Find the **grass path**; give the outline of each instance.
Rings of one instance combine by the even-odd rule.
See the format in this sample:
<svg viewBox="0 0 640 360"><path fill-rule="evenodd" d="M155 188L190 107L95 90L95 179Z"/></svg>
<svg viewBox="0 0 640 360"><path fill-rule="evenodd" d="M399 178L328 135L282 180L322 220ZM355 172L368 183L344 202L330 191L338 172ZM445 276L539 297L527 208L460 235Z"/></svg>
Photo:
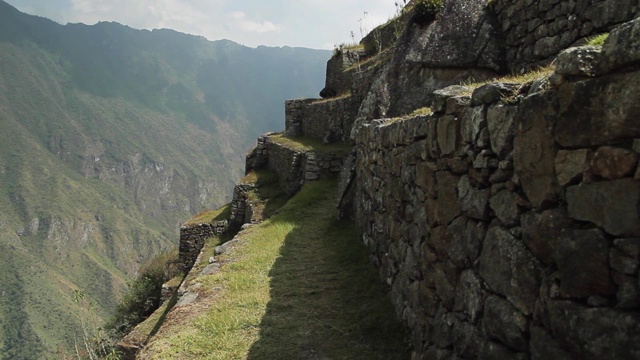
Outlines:
<svg viewBox="0 0 640 360"><path fill-rule="evenodd" d="M168 314L166 322L138 358L147 359L408 359L410 352L406 344L407 333L397 320L375 270L369 263L364 249L352 224L335 220L335 182L322 181L308 184L271 219L242 233L241 244L218 259L225 264L219 273L199 277L201 295L196 303L175 308Z"/></svg>

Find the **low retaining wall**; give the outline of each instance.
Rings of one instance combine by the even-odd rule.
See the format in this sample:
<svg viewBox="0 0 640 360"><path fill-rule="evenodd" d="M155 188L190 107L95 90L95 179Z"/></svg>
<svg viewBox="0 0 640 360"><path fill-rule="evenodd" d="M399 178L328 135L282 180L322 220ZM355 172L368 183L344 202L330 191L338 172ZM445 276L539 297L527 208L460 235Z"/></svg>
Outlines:
<svg viewBox="0 0 640 360"><path fill-rule="evenodd" d="M220 235L226 232L229 225L226 220L212 223L208 223L192 225L185 225L180 228L179 251L179 260L181 269L185 272L189 271L195 262L206 240L207 239L215 235Z"/></svg>

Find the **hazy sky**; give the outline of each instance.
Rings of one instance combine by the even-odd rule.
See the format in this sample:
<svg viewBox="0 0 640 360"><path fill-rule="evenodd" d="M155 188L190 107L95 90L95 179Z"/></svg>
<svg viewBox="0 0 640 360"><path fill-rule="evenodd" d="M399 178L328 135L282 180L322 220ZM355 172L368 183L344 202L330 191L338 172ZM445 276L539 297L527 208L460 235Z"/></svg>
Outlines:
<svg viewBox="0 0 640 360"><path fill-rule="evenodd" d="M169 28L182 32L204 36L210 40L227 39L252 47L259 45L280 46L284 45L331 49L336 44L352 42L351 34L352 30L356 41L360 40L361 34L386 21L396 12L395 0L206 0L5 0L23 12L49 18L63 24L70 22L77 23L93 24L99 21L115 21L138 29Z"/></svg>

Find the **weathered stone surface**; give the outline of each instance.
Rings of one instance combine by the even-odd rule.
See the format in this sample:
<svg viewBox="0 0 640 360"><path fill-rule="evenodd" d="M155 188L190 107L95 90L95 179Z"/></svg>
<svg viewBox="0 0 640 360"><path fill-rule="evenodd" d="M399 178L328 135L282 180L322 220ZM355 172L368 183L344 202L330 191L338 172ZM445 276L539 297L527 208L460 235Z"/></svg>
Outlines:
<svg viewBox="0 0 640 360"><path fill-rule="evenodd" d="M608 241L600 230L567 230L563 231L554 251L554 260L558 267L561 284L561 292L563 296L585 299L593 295L600 295L605 296L612 295L616 290L611 280L608 267L609 249L610 245Z"/></svg>
<svg viewBox="0 0 640 360"><path fill-rule="evenodd" d="M438 20L425 28L420 28L415 24L416 32L407 56L408 62L421 63L430 67L479 67L499 71L503 68L500 50L497 39L494 35L495 31L491 22L487 21L487 15L485 11L486 0L479 1L473 0L463 0L459 1L447 1L439 12Z"/></svg>
<svg viewBox="0 0 640 360"><path fill-rule="evenodd" d="M548 308L552 334L574 359L635 359L640 357L640 318L637 313L626 313L604 308L586 308L569 301L549 301Z"/></svg>
<svg viewBox="0 0 640 360"><path fill-rule="evenodd" d="M504 296L519 310L526 315L532 314L541 279L541 275L538 263L518 239L514 237L507 231L499 227L491 227L487 233L480 259L480 274L493 291Z"/></svg>
<svg viewBox="0 0 640 360"><path fill-rule="evenodd" d="M514 352L503 346L495 342L487 341L483 345L477 359L480 360L519 360L523 358L518 357L518 353Z"/></svg>
<svg viewBox="0 0 640 360"><path fill-rule="evenodd" d="M459 85L452 85L441 89L437 90L433 92L433 97L432 108L434 112L445 112L448 99L459 95L468 94L471 90L467 87Z"/></svg>
<svg viewBox="0 0 640 360"><path fill-rule="evenodd" d="M455 117L451 116L445 116L440 118L437 124L437 136L441 155L449 155L455 152L460 142L460 123Z"/></svg>
<svg viewBox="0 0 640 360"><path fill-rule="evenodd" d="M555 73L568 77L592 76L595 75L601 48L597 46L583 46L579 47L573 47L563 51L558 56L556 60L556 66Z"/></svg>
<svg viewBox="0 0 640 360"><path fill-rule="evenodd" d="M601 227L610 234L618 236L640 236L640 212L638 204L640 203L640 183L632 179L621 179L617 180L598 182L591 184L585 184L569 187L566 192L566 197L568 205L569 216L577 220L589 221Z"/></svg>
<svg viewBox="0 0 640 360"><path fill-rule="evenodd" d="M558 360L571 360L571 356L562 349L555 339L554 339L541 328L533 325L530 329L531 337L530 345L531 357L532 360L547 360L551 359Z"/></svg>
<svg viewBox="0 0 640 360"><path fill-rule="evenodd" d="M569 82L558 88L560 104L559 114L555 126L555 138L560 145L571 148L624 143L640 136L640 122L636 120L640 117L640 102L636 99L640 98L640 72L635 72L599 77L577 82Z"/></svg>
<svg viewBox="0 0 640 360"><path fill-rule="evenodd" d="M607 179L618 179L626 176L633 175L638 165L639 156L633 151L621 148L606 146L601 146L596 152L592 160L591 169L593 173Z"/></svg>
<svg viewBox="0 0 640 360"><path fill-rule="evenodd" d="M588 170L590 166L591 159L593 155L589 149L581 149L577 150L559 150L555 160L555 167L557 179L560 186L564 186L575 183L581 179L584 172Z"/></svg>
<svg viewBox="0 0 640 360"><path fill-rule="evenodd" d="M555 163L556 149L553 139L553 129L554 125L556 94L550 91L529 96L523 100L517 114L518 121L514 143L514 164L516 172L520 178L522 187L529 201L537 208L546 208L555 201L559 189L555 177Z"/></svg>
<svg viewBox="0 0 640 360"><path fill-rule="evenodd" d="M519 87L519 84L499 83L490 83L481 86L475 89L472 94L471 99L471 106L476 106L486 104L492 104L512 95Z"/></svg>
<svg viewBox="0 0 640 360"><path fill-rule="evenodd" d="M490 206L494 211L499 220L506 226L510 227L519 224L519 219L520 211L517 205L517 195L507 190L502 190L490 199Z"/></svg>
<svg viewBox="0 0 640 360"><path fill-rule="evenodd" d="M456 321L453 330L453 345L457 355L461 356L464 358L471 358L476 357L479 352L483 342L480 332L477 327L465 322L460 321Z"/></svg>
<svg viewBox="0 0 640 360"><path fill-rule="evenodd" d="M523 214L521 218L522 230L522 236L524 243L537 259L546 265L552 265L554 261L553 258L553 252L561 236L562 229L566 229L571 225L571 221L567 216L566 211L562 209L554 209L545 211L540 214L533 212Z"/></svg>
<svg viewBox="0 0 640 360"><path fill-rule="evenodd" d="M512 349L519 351L528 351L528 340L529 322L526 317L508 302L496 296L491 296L486 299L484 314L484 324L486 333L490 338L498 340Z"/></svg>
<svg viewBox="0 0 640 360"><path fill-rule="evenodd" d="M612 269L619 272L624 274L633 275L637 273L638 269L638 255L631 256L615 247L610 250L609 262Z"/></svg>
<svg viewBox="0 0 640 360"><path fill-rule="evenodd" d="M455 188L449 185L458 182L458 177L455 176L443 171L436 172L437 186L437 198L431 201L427 201L428 212L433 211L435 223L440 224L448 224L460 214L460 207L458 204L458 194Z"/></svg>
<svg viewBox="0 0 640 360"><path fill-rule="evenodd" d="M460 201L460 208L468 217L480 220L484 220L488 219L489 205L490 189L483 189L481 190L473 187L468 176L463 176L460 180L458 186L458 197Z"/></svg>
<svg viewBox="0 0 640 360"><path fill-rule="evenodd" d="M640 288L638 283L638 279L636 276L632 276L615 273L613 277L618 289L616 296L617 301L616 308L619 309L637 309L640 304Z"/></svg>
<svg viewBox="0 0 640 360"><path fill-rule="evenodd" d="M487 124L486 115L486 107L482 106L476 106L478 107L473 107L468 110L461 120L461 125L462 141L466 143L470 143L475 145L479 137L481 131L486 128Z"/></svg>
<svg viewBox="0 0 640 360"><path fill-rule="evenodd" d="M618 68L635 64L640 62L640 52L637 51L640 47L640 19L636 19L620 26L611 31L603 47L600 62L600 67L603 72L610 72Z"/></svg>
<svg viewBox="0 0 640 360"><path fill-rule="evenodd" d="M448 232L450 235L450 241L447 245L449 258L454 264L460 268L470 267L475 262L479 255L482 241L486 232L485 226L481 223L477 223L473 221L468 221L465 216L460 216L452 222L448 228Z"/></svg>
<svg viewBox="0 0 640 360"><path fill-rule="evenodd" d="M515 116L517 107L499 104L489 107L487 114L487 123L492 149L499 157L504 158L513 150L513 145Z"/></svg>
<svg viewBox="0 0 640 360"><path fill-rule="evenodd" d="M487 293L482 284L482 280L480 278L474 271L469 269L464 271L461 275L456 289L456 293L454 310L463 313L470 322L476 323L482 314L483 313L485 300Z"/></svg>

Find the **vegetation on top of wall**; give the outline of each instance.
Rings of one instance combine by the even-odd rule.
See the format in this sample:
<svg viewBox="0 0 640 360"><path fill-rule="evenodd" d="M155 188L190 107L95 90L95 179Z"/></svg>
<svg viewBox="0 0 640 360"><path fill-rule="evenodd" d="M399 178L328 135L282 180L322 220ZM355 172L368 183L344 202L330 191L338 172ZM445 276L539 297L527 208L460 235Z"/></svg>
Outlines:
<svg viewBox="0 0 640 360"><path fill-rule="evenodd" d="M481 82L477 82L463 83L462 85L469 89L467 90L469 91L461 93L461 95L471 95L474 90L479 87L491 83L505 83L522 84L526 83L545 77L549 76L553 73L555 69L555 65L551 64L552 65L537 68L537 69L520 74L512 74L497 78L496 78Z"/></svg>
<svg viewBox="0 0 640 360"><path fill-rule="evenodd" d="M214 210L207 210L200 213L196 215L192 218L183 224L188 226L197 224L210 223L221 220L227 219L231 208L230 204L227 204L222 207L218 209Z"/></svg>
<svg viewBox="0 0 640 360"><path fill-rule="evenodd" d="M291 149L302 151L312 151L323 154L332 153L345 155L351 152L352 148L351 145L335 143L331 144L326 144L321 141L323 140L307 137L301 137L291 138L285 137L283 133L269 135L269 138L275 142Z"/></svg>
<svg viewBox="0 0 640 360"><path fill-rule="evenodd" d="M419 108L408 114L401 116L388 119L386 119L387 124L388 123L393 123L399 121L408 119L420 116L427 116L432 114L433 112L430 106L425 107Z"/></svg>
<svg viewBox="0 0 640 360"><path fill-rule="evenodd" d="M603 46L605 42L609 35L609 33L604 33L592 37L587 39L587 44L591 46Z"/></svg>

